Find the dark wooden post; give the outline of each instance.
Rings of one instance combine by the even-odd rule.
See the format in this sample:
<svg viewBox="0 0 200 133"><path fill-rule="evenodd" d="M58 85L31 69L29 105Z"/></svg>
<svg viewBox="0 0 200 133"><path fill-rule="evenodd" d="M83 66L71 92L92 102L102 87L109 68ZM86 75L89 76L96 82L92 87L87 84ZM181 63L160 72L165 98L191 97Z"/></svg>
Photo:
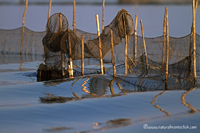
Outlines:
<svg viewBox="0 0 200 133"><path fill-rule="evenodd" d="M111 28L110 34L111 38L111 43L112 53L112 57L113 71L113 76L116 77L117 77L116 73L115 60L114 51L113 38L113 32Z"/></svg>
<svg viewBox="0 0 200 133"><path fill-rule="evenodd" d="M146 47L144 35L143 26L142 20L140 20L142 33L143 41L144 49L146 62L146 74L148 74L148 61Z"/></svg>

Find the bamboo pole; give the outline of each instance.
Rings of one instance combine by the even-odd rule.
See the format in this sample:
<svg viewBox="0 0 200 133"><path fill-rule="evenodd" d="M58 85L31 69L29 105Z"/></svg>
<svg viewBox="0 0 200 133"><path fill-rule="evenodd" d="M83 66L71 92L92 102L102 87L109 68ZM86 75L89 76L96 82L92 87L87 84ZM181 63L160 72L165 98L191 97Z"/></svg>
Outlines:
<svg viewBox="0 0 200 133"><path fill-rule="evenodd" d="M194 69L193 67L194 71L194 84L196 85L197 80L196 73L196 30L195 23L196 19L195 21L196 17L196 11L198 3L198 0L193 0L193 6L192 4L193 14L193 27L192 25L193 29L193 59L194 59L193 63Z"/></svg>
<svg viewBox="0 0 200 133"><path fill-rule="evenodd" d="M113 71L113 76L116 77L117 77L116 73L115 60L114 51L113 38L113 32L111 28L110 34L111 38L111 43L112 53L112 57Z"/></svg>
<svg viewBox="0 0 200 133"><path fill-rule="evenodd" d="M164 22L163 25L163 46L162 59L162 71L164 74L164 70L165 58L164 60L165 54L165 50L166 36L166 15L167 11L166 13L167 8L165 8Z"/></svg>
<svg viewBox="0 0 200 133"><path fill-rule="evenodd" d="M76 24L75 19L75 11L76 1L74 1L73 8L73 31L75 32L76 27L75 26L75 22Z"/></svg>
<svg viewBox="0 0 200 133"><path fill-rule="evenodd" d="M48 20L50 17L51 8L52 0L49 0L49 5L48 16Z"/></svg>
<svg viewBox="0 0 200 133"><path fill-rule="evenodd" d="M127 73L127 56L128 58L127 53L127 34L125 34L125 76Z"/></svg>
<svg viewBox="0 0 200 133"><path fill-rule="evenodd" d="M64 54L65 53L61 52L61 56L62 66L62 75L64 78L65 74L65 65L64 58ZM62 13L60 13L59 16L59 31L62 31Z"/></svg>
<svg viewBox="0 0 200 133"><path fill-rule="evenodd" d="M102 11L102 33L104 30L104 12L105 4L105 0L103 0Z"/></svg>
<svg viewBox="0 0 200 133"><path fill-rule="evenodd" d="M143 41L144 49L146 62L146 74L148 74L148 61L146 47L144 35L143 26L142 20L140 20L142 33Z"/></svg>
<svg viewBox="0 0 200 133"><path fill-rule="evenodd" d="M68 67L69 77L72 78L73 76L73 66L71 54L71 41L70 34L70 30L68 27L68 36L69 50L69 63Z"/></svg>
<svg viewBox="0 0 200 133"><path fill-rule="evenodd" d="M136 15L135 18L135 23L134 36L135 49L134 52L134 60L136 60L137 52L137 27L138 15Z"/></svg>
<svg viewBox="0 0 200 133"><path fill-rule="evenodd" d="M166 30L167 36L166 51L166 64L165 79L165 90L169 89L168 88L168 71L169 57L169 28L168 24L169 26L168 21L168 10L166 7Z"/></svg>
<svg viewBox="0 0 200 133"><path fill-rule="evenodd" d="M84 75L84 36L83 35L81 36L82 44L81 57L81 71L83 77Z"/></svg>
<svg viewBox="0 0 200 133"><path fill-rule="evenodd" d="M27 9L28 4L28 0L26 0L26 4L25 9L23 15L22 29L21 41L20 54L22 54L23 46L24 36L24 32L25 20L25 16Z"/></svg>
<svg viewBox="0 0 200 133"><path fill-rule="evenodd" d="M102 53L101 43L100 32L99 23L99 19L98 15L96 15L96 19L97 29L97 33L99 41L99 50L100 60L101 74L104 74L103 68L103 64Z"/></svg>

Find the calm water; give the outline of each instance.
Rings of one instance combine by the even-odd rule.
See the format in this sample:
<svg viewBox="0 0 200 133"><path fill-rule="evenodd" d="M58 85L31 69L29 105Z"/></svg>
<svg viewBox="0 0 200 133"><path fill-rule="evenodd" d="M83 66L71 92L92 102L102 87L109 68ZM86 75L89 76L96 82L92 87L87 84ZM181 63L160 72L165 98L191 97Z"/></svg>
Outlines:
<svg viewBox="0 0 200 133"><path fill-rule="evenodd" d="M1 55L0 64L0 132L5 133L20 132L46 132L113 132L160 132L199 132L200 124L200 113L199 115L200 107L199 100L200 91L199 87L186 91L186 90L139 92L135 86L120 86L128 93L124 93L117 84L117 79L113 83L113 90L110 86L112 79L109 75L100 75L98 76L92 75L84 77L78 77L72 80L65 79L41 82L37 82L36 74L38 65L44 61L43 57L33 57L26 56L22 58L19 56L5 55ZM163 19L165 6L153 5L133 6L118 5L112 6L110 5L105 7L105 25L110 23L120 9L125 8L133 17L137 14L143 21L145 36L150 37L162 36L162 31ZM169 15L169 25L170 35L179 37L184 36L190 33L190 29L192 22L192 9L190 5L184 5L178 6L168 5ZM101 19L101 6L89 5L80 6L76 6L76 27L85 31L96 33L96 24L95 15L98 13ZM9 6L0 6L0 28L5 29L13 29L21 26L24 7L15 5ZM29 28L35 31L44 31L47 18L48 6L42 5L32 5L28 7L25 25ZM72 5L57 6L52 6L51 14L61 12L67 16L71 29L72 25ZM196 129L187 129L156 130L144 129L144 127L157 126L171 126L196 126ZM59 101L47 102L40 100L48 97L67 97L69 101L61 102ZM200 34L200 24L199 10L198 8L196 22L197 33ZM88 91L99 96L98 98L92 95L88 95ZM137 34L141 34L140 29Z"/></svg>

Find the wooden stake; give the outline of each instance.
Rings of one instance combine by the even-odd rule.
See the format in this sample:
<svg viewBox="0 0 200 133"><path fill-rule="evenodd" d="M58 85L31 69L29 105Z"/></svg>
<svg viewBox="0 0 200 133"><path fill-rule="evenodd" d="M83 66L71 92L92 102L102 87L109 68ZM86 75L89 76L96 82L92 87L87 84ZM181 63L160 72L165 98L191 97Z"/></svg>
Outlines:
<svg viewBox="0 0 200 133"><path fill-rule="evenodd" d="M146 61L146 74L148 74L148 61L146 47L144 35L143 26L142 20L140 20L142 33L143 41L144 49Z"/></svg>
<svg viewBox="0 0 200 133"><path fill-rule="evenodd" d="M76 1L74 1L73 10L73 30L74 32L76 28L75 25L76 21L75 23L75 11Z"/></svg>
<svg viewBox="0 0 200 133"><path fill-rule="evenodd" d="M134 36L135 49L134 52L134 60L136 60L137 52L137 27L138 15L136 15L135 18L135 23Z"/></svg>
<svg viewBox="0 0 200 133"><path fill-rule="evenodd" d="M69 77L72 78L73 76L73 66L71 54L71 43L70 34L70 30L68 27L68 36L69 50L69 63L68 67Z"/></svg>
<svg viewBox="0 0 200 133"><path fill-rule="evenodd" d="M166 65L165 78L165 90L169 89L168 88L168 71L169 57L169 32L168 19L168 11L166 7L166 24L167 38L166 51Z"/></svg>
<svg viewBox="0 0 200 133"><path fill-rule="evenodd" d="M125 76L127 73L127 56L128 58L127 53L127 34L125 34Z"/></svg>
<svg viewBox="0 0 200 133"><path fill-rule="evenodd" d="M196 15L196 11L198 3L198 0L193 0L193 6L192 4L193 12L193 27L192 25L193 29L193 54L194 62L193 60L194 65L193 63L194 67L194 82L195 86L197 82L196 69L196 30L195 23L196 19L195 21Z"/></svg>
<svg viewBox="0 0 200 133"><path fill-rule="evenodd" d="M103 0L102 13L102 33L104 30L104 10L105 4L105 0Z"/></svg>
<svg viewBox="0 0 200 133"><path fill-rule="evenodd" d="M52 0L49 0L49 5L48 16L48 20L50 18L51 6Z"/></svg>
<svg viewBox="0 0 200 133"><path fill-rule="evenodd" d="M113 76L116 77L117 77L116 73L115 60L114 51L113 38L113 33L112 28L110 32L111 38L111 43L112 53L112 57L113 71Z"/></svg>
<svg viewBox="0 0 200 133"><path fill-rule="evenodd" d="M81 68L82 76L84 76L84 36L83 35L81 36L82 44L81 57Z"/></svg>
<svg viewBox="0 0 200 133"><path fill-rule="evenodd" d="M65 74L65 65L64 58L64 54L65 53L61 52L61 56L62 66L62 75L64 78ZM59 16L59 31L62 31L62 13L60 13Z"/></svg>
<svg viewBox="0 0 200 133"><path fill-rule="evenodd" d="M97 33L99 41L99 51L100 55L99 53L100 57L100 64L101 70L101 74L104 74L103 68L103 64L102 53L101 43L100 32L99 23L99 19L98 15L96 15L96 19L97 29Z"/></svg>
<svg viewBox="0 0 200 133"><path fill-rule="evenodd" d="M163 25L163 46L162 59L162 72L164 73L165 70L164 69L165 59L164 61L165 54L165 50L166 36L166 15L167 11L166 13L167 8L165 8L164 22Z"/></svg>
<svg viewBox="0 0 200 133"><path fill-rule="evenodd" d="M25 20L25 16L27 9L28 4L28 0L26 0L26 4L25 9L23 15L22 29L21 41L20 54L22 54L23 44L24 36L24 32Z"/></svg>

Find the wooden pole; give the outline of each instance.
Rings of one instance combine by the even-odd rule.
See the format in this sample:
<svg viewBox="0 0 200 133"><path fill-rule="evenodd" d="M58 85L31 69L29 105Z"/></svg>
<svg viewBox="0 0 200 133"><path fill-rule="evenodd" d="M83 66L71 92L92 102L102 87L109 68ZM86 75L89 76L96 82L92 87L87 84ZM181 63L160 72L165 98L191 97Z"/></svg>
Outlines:
<svg viewBox="0 0 200 133"><path fill-rule="evenodd" d="M64 58L64 54L65 53L61 52L61 56L62 66L62 75L64 78L65 74L65 65ZM59 31L62 31L62 13L60 13L59 16Z"/></svg>
<svg viewBox="0 0 200 133"><path fill-rule="evenodd" d="M81 57L81 68L82 76L84 76L84 36L83 35L81 36L82 44Z"/></svg>
<svg viewBox="0 0 200 133"><path fill-rule="evenodd" d="M48 20L50 18L51 6L52 0L49 0L49 5L48 16Z"/></svg>
<svg viewBox="0 0 200 133"><path fill-rule="evenodd" d="M97 29L97 33L99 41L99 51L100 55L99 53L100 57L100 64L101 70L101 74L104 74L103 68L103 64L102 53L101 43L100 32L99 23L99 19L98 15L96 15L96 19Z"/></svg>
<svg viewBox="0 0 200 133"><path fill-rule="evenodd" d="M113 38L113 32L111 28L110 34L111 38L111 43L112 53L112 57L113 71L113 76L116 77L117 77L116 73L115 60L114 51Z"/></svg>
<svg viewBox="0 0 200 133"><path fill-rule="evenodd" d="M22 29L21 41L20 54L22 54L23 47L24 33L25 20L25 16L27 9L28 4L28 0L26 0L26 4L25 9L23 15Z"/></svg>
<svg viewBox="0 0 200 133"><path fill-rule="evenodd" d="M168 19L168 11L166 7L166 24L167 38L166 51L166 65L165 78L165 90L169 89L168 88L168 71L169 57L169 32Z"/></svg>
<svg viewBox="0 0 200 133"><path fill-rule="evenodd" d="M146 74L148 74L148 61L146 47L144 35L143 26L142 20L140 20L142 33L143 41L144 49L146 62Z"/></svg>
<svg viewBox="0 0 200 133"><path fill-rule="evenodd" d="M127 73L127 56L128 58L127 53L127 34L125 34L125 76Z"/></svg>
<svg viewBox="0 0 200 133"><path fill-rule="evenodd" d="M74 32L76 28L75 25L76 21L75 23L75 11L76 1L74 1L73 8L73 30Z"/></svg>
<svg viewBox="0 0 200 133"><path fill-rule="evenodd" d="M165 54L165 50L166 36L166 15L167 11L166 13L167 8L165 8L164 22L163 25L163 46L162 59L162 71L164 74L164 70L165 58L164 60Z"/></svg>
<svg viewBox="0 0 200 133"><path fill-rule="evenodd" d="M73 76L73 66L71 54L71 41L70 34L70 30L68 27L68 36L69 50L69 63L68 67L69 77L72 78Z"/></svg>
<svg viewBox="0 0 200 133"><path fill-rule="evenodd" d="M105 4L105 0L103 0L102 13L102 33L104 30L104 10Z"/></svg>
<svg viewBox="0 0 200 133"><path fill-rule="evenodd" d="M136 60L137 52L137 27L138 15L136 15L135 18L135 23L134 36L135 49L134 52L134 60Z"/></svg>
<svg viewBox="0 0 200 133"><path fill-rule="evenodd" d="M193 0L193 6L192 4L193 12L193 27L192 25L193 29L193 56L194 62L193 60L194 72L194 83L196 86L197 81L196 70L196 30L195 23L196 19L195 21L196 17L196 11L198 3L198 0Z"/></svg>

